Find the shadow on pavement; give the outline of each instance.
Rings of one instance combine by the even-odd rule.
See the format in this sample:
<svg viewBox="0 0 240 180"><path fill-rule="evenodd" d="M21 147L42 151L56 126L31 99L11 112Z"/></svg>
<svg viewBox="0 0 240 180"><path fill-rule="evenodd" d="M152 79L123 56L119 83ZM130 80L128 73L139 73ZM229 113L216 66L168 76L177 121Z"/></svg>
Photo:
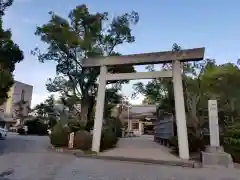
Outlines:
<svg viewBox="0 0 240 180"><path fill-rule="evenodd" d="M2 155L6 149L7 145L6 140L4 139L0 139L0 155Z"/></svg>
<svg viewBox="0 0 240 180"><path fill-rule="evenodd" d="M7 171L1 172L0 175L0 180L11 180L11 179L4 176L7 176L12 175L14 171L13 170L9 170Z"/></svg>

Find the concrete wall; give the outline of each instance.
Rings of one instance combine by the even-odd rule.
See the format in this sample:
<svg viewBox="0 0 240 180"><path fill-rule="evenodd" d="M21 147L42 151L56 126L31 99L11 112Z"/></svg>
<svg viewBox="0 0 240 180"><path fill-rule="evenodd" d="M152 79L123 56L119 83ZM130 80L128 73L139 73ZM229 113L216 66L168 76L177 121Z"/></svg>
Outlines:
<svg viewBox="0 0 240 180"><path fill-rule="evenodd" d="M15 108L15 104L21 100L24 100L26 102L25 107L31 107L32 95L33 90L33 86L16 81L14 85L13 95L12 102L12 106L10 110L11 114L14 114ZM27 109L25 109L25 115L27 115Z"/></svg>
<svg viewBox="0 0 240 180"><path fill-rule="evenodd" d="M5 103L0 106L0 107L1 113L0 111L1 117L2 117L7 114L10 114L10 110L12 105L12 96L14 88L14 87L15 86L11 87L10 91L8 93L8 97L9 97Z"/></svg>

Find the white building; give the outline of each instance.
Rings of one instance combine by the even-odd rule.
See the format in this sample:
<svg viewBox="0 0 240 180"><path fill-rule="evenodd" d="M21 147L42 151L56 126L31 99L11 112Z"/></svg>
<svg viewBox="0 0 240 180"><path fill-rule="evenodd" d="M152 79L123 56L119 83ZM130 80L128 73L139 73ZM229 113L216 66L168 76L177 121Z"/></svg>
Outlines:
<svg viewBox="0 0 240 180"><path fill-rule="evenodd" d="M4 104L0 106L0 109L1 115L5 121L12 121L15 119L16 103L17 103L22 100L26 102L25 105L24 104L26 110L24 111L27 116L27 107L31 107L32 96L33 90L33 86L17 81L16 80L14 84L8 93L9 98L7 100Z"/></svg>

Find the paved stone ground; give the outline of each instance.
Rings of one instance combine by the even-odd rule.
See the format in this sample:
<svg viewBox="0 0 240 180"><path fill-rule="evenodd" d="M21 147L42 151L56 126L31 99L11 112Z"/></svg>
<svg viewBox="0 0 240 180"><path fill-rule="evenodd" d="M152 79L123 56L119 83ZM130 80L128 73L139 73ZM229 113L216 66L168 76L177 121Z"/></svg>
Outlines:
<svg viewBox="0 0 240 180"><path fill-rule="evenodd" d="M69 155L53 152L49 152L46 148L48 145L48 137L26 136L21 136L10 134L7 140L0 141L0 180L240 180L240 170L214 169L196 169L165 166L149 165L145 165L138 163L129 163L125 162L109 161L90 159L82 159Z"/></svg>
<svg viewBox="0 0 240 180"><path fill-rule="evenodd" d="M157 143L153 141L153 136L149 135L143 135L139 137L125 138L121 138L118 143L116 148L107 151L100 154L100 155L107 156L118 156L130 158L137 158L150 159L159 160L176 161L180 161L179 157L175 156L171 154L169 149L164 146Z"/></svg>

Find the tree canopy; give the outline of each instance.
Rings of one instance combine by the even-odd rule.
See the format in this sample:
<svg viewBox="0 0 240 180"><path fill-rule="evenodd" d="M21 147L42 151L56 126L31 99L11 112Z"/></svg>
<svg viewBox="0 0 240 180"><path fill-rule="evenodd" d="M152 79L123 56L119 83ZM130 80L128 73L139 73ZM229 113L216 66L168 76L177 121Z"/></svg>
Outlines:
<svg viewBox="0 0 240 180"><path fill-rule="evenodd" d="M67 19L60 16L50 11L50 20L45 24L38 27L35 34L40 37L42 41L48 45L47 51L42 53L38 48L34 49L33 54L37 56L40 62L53 61L57 63L56 68L57 75L53 80L52 78L48 79L47 88L50 92L58 92L65 96L70 97L74 96L76 101L81 102L81 120L85 121L90 118L89 115L92 114L93 107L95 103L95 97L98 84L97 79L100 72L100 68L82 68L81 59L86 58L108 56L116 56L121 55L116 51L116 47L125 43L131 43L135 41L135 37L132 35L131 26L136 24L139 19L138 13L134 12L124 14L110 19L107 12L95 13L91 13L88 9L86 5L80 5L71 10ZM135 71L133 66L127 66L125 67L112 67L108 68L108 72L131 72ZM128 81L117 81L108 83L116 83L120 84Z"/></svg>
<svg viewBox="0 0 240 180"><path fill-rule="evenodd" d="M12 86L14 82L13 72L15 69L15 64L20 62L24 59L23 52L22 52L17 44L13 42L12 37L11 31L10 29L4 30L3 27L3 17L5 14L6 9L10 7L12 5L13 1L14 0L4 0L6 1L1 1L0 6L0 57L0 105L4 103L8 97L8 92Z"/></svg>
<svg viewBox="0 0 240 180"><path fill-rule="evenodd" d="M240 114L237 110L240 105L240 96L239 98L240 90L240 85L238 80L240 75L240 70L237 65L232 63L228 63L217 65L214 59L206 59L200 62L188 63L184 63L182 77L183 75L183 85L184 95L186 110L189 119L198 121L198 119L203 113L208 111L207 102L210 99L217 99L220 111L224 111L230 117L234 119L240 116ZM144 103L155 104L159 104L160 108L166 111L174 113L174 100L172 80L167 78L160 78L158 79L154 79L150 81L146 84L139 82L134 85L134 95L139 94L139 93L145 96ZM155 71L154 66L147 66L147 71ZM170 65L164 65L161 69L171 68ZM173 51L177 47L176 43L173 47ZM182 49L179 45L177 49Z"/></svg>

